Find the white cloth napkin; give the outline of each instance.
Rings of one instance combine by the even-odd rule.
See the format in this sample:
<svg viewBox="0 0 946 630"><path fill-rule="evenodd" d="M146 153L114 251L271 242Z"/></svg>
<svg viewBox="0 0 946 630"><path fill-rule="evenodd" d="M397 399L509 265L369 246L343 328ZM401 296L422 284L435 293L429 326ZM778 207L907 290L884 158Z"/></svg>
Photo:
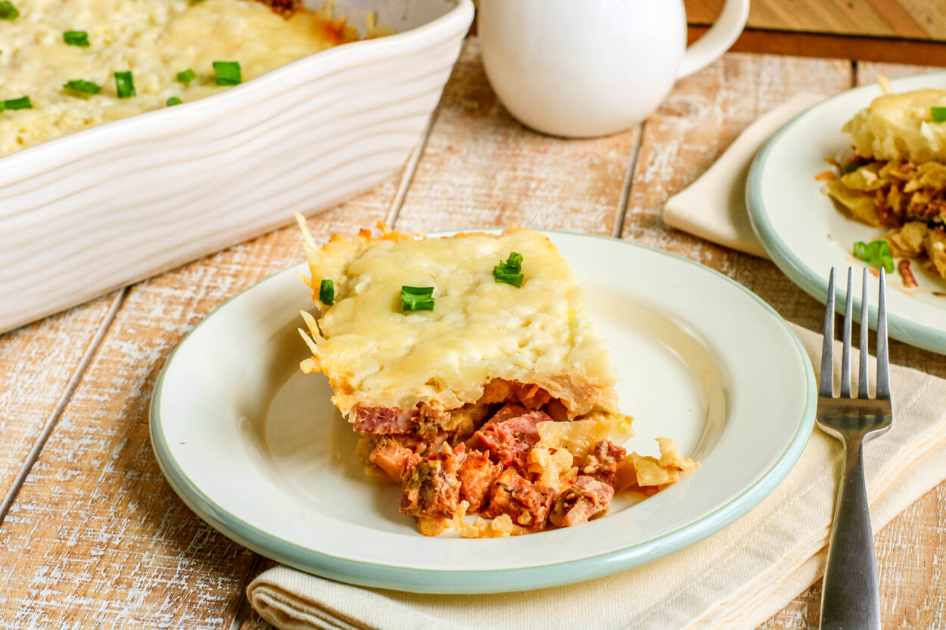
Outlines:
<svg viewBox="0 0 946 630"><path fill-rule="evenodd" d="M762 116L744 130L716 162L695 182L666 202L663 211L663 220L670 226L722 245L764 258L769 258L754 235L747 212L745 198L745 183L753 158L773 134L798 114L824 99L823 94L801 93Z"/></svg>
<svg viewBox="0 0 946 630"><path fill-rule="evenodd" d="M750 630L766 620L816 580L822 570L840 468L840 443L815 430L797 465L773 493L742 518L715 535L676 554L613 576L575 585L537 591L481 596L432 596L353 587L280 566L264 572L250 584L246 592L253 607L268 621L282 630L549 630L574 628L664 630ZM946 381L909 368L891 367L896 419L890 432L866 444L868 493L875 532L946 477ZM815 365L820 364L821 335L794 326Z"/></svg>

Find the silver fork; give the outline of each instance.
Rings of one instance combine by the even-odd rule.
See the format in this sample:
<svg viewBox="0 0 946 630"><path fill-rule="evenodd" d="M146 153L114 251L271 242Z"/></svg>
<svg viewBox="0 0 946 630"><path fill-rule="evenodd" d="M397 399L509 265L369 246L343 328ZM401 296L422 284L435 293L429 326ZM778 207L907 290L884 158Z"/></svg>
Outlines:
<svg viewBox="0 0 946 630"><path fill-rule="evenodd" d="M892 407L890 397L885 296L885 272L881 269L878 308L876 398L868 398L868 320L867 269L863 271L859 379L857 397L851 395L851 369L852 291L853 269L848 270L843 339L840 398L833 395L833 352L835 305L835 271L832 267L829 280L825 320L817 421L822 430L842 441L844 448L843 474L837 498L823 585L820 630L880 630L880 604L878 580L864 473L863 445L869 439L886 431L892 423Z"/></svg>

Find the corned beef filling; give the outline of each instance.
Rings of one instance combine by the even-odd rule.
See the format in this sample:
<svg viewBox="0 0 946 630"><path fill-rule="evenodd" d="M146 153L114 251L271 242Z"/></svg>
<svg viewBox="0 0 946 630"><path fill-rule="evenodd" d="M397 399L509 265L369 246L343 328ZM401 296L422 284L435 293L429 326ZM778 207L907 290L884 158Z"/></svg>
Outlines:
<svg viewBox="0 0 946 630"><path fill-rule="evenodd" d="M358 408L353 411L355 428L366 435L368 458L383 473L402 485L401 512L423 519L450 519L465 500L469 505L466 513L492 518L507 514L514 524L530 530L540 530L549 526L566 527L580 524L606 513L613 497L617 466L626 456L625 449L606 440L597 443L590 455L575 463L580 475L565 487L552 489L539 483L539 474L528 470L528 455L539 441L538 424L563 420L555 401L542 389L503 381L493 381L477 404L446 412L417 407L413 409Z"/></svg>

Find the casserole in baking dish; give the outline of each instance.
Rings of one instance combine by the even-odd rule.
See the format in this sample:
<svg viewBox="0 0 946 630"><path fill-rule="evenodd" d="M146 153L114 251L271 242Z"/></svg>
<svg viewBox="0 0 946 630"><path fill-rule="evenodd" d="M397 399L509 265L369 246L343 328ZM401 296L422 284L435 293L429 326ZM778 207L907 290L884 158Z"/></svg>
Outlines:
<svg viewBox="0 0 946 630"><path fill-rule="evenodd" d="M2 80L0 84L0 110L11 104L15 107L0 115L0 156L92 126L212 95L303 57L357 39L356 31L342 18L333 19L332 3L315 12L290 2L275 6L259 0L69 0L12 0L0 37ZM366 36L374 36L376 29L370 29Z"/></svg>
<svg viewBox="0 0 946 630"><path fill-rule="evenodd" d="M291 222L293 209L311 214L336 205L388 178L400 168L430 119L474 15L471 0L348 0L335 3L334 17L343 18L364 39L370 14L396 34L338 46L310 55L209 97L103 124L20 150L0 159L0 332L7 330ZM322 3L313 2L308 8L318 11Z"/></svg>

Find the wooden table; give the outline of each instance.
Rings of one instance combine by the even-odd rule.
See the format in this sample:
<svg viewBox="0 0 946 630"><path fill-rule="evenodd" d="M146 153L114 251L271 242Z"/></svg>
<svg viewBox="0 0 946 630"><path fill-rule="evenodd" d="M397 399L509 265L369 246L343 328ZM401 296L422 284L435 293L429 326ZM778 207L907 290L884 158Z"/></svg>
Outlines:
<svg viewBox="0 0 946 630"><path fill-rule="evenodd" d="M163 479L149 445L147 408L155 379L172 349L211 309L244 288L303 258L297 229L286 228L0 337L0 490L16 495L0 529L0 628L267 628L245 603L244 588L269 562L216 533L186 508ZM734 54L678 84L661 109L637 129L599 140L565 141L536 135L512 121L491 91L480 64L478 40L470 38L425 138L402 172L374 190L310 221L317 240L384 221L403 231L518 224L615 236L677 253L725 273L760 295L790 321L818 330L824 308L793 285L769 262L728 250L666 227L660 218L663 201L699 176L750 121L801 90L835 93L872 80L879 74L902 75L924 70L845 61ZM943 628L946 616L946 484L930 492L877 535L885 628ZM807 628L817 624L819 589L815 585L761 627L767 630ZM892 360L946 377L944 357L893 343ZM27 477L18 481L17 472L36 457ZM41 442L47 425L53 428L45 445Z"/></svg>

